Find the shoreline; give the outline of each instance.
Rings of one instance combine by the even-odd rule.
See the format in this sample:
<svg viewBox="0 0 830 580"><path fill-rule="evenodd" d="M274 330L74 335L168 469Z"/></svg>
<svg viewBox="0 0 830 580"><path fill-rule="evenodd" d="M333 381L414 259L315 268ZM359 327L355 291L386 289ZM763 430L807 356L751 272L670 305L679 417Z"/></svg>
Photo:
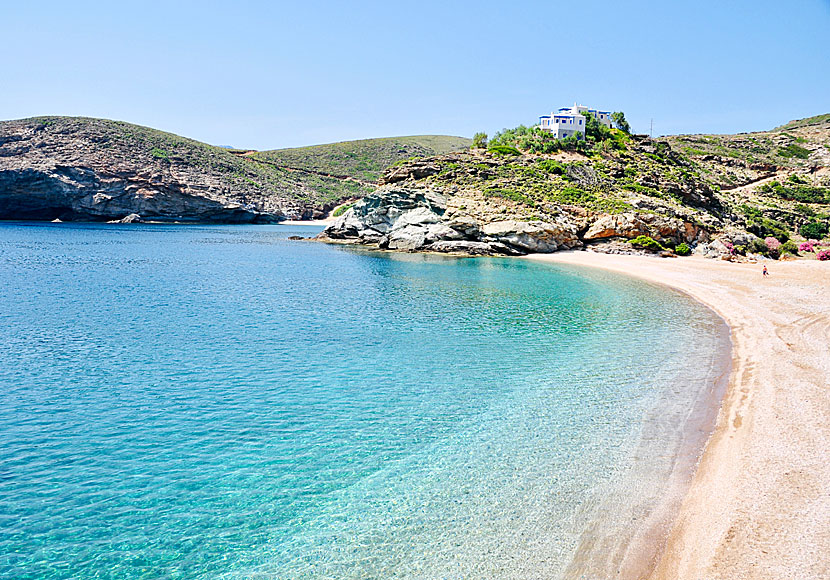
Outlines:
<svg viewBox="0 0 830 580"><path fill-rule="evenodd" d="M693 257L669 259L575 251L531 255L524 259L555 264L586 266L621 273L678 290L706 305L724 319L730 329L732 367L714 427L706 442L690 482L668 528L648 545L633 546L633 565L616 569L616 577L658 580L698 580L766 578L830 578L830 467L826 459L830 436L830 405L825 387L830 383L830 307L822 302L823 291L830 287L830 268L818 261L771 262L771 276L763 279L759 266Z"/></svg>
<svg viewBox="0 0 830 580"><path fill-rule="evenodd" d="M284 220L277 223L277 225L299 226L326 226L334 222L334 218L324 218L326 219L314 220Z"/></svg>

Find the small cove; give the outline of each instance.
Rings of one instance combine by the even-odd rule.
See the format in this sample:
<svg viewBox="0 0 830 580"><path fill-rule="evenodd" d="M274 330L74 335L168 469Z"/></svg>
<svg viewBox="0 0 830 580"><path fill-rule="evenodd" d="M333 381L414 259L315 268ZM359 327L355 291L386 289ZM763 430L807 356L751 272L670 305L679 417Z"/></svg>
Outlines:
<svg viewBox="0 0 830 580"><path fill-rule="evenodd" d="M622 505L638 490L659 488L683 447L685 418L724 370L719 355L727 348L722 321L698 303L678 293L612 274L505 259L471 259L382 253L287 240L314 231L302 226L133 226L6 224L0 226L0 279L3 283L0 378L7 387L0 400L0 514L0 574L21 578L159 578L562 577L599 511Z"/></svg>

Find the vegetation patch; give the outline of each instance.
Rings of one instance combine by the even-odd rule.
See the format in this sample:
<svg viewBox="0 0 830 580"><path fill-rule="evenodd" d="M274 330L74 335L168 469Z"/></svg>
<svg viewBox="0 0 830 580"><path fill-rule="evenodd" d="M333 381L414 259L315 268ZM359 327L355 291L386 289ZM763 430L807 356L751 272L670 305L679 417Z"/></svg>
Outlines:
<svg viewBox="0 0 830 580"><path fill-rule="evenodd" d="M509 155L518 156L522 153L516 148L511 146L503 145L493 145L487 150L490 152L501 155Z"/></svg>
<svg viewBox="0 0 830 580"><path fill-rule="evenodd" d="M811 221L802 225L799 229L800 235L807 239L814 239L819 240L825 237L828 233L828 226L827 222Z"/></svg>
<svg viewBox="0 0 830 580"><path fill-rule="evenodd" d="M484 196L487 198L499 198L506 199L532 207L535 207L536 203L533 199L522 193L511 189L492 187L494 188L489 188L483 191Z"/></svg>
<svg viewBox="0 0 830 580"><path fill-rule="evenodd" d="M632 239L628 240L628 243L638 247L652 251L659 251L667 249L661 244L649 236L642 235Z"/></svg>
<svg viewBox="0 0 830 580"><path fill-rule="evenodd" d="M333 217L339 217L354 206L354 203L347 203L336 208L332 214Z"/></svg>
<svg viewBox="0 0 830 580"><path fill-rule="evenodd" d="M687 256L691 254L693 249L684 242L676 246L674 250L677 255L683 256Z"/></svg>
<svg viewBox="0 0 830 580"><path fill-rule="evenodd" d="M809 150L794 143L791 143L785 147L779 148L777 155L784 158L790 158L807 159L811 155Z"/></svg>
<svg viewBox="0 0 830 580"><path fill-rule="evenodd" d="M791 176L788 185L783 185L777 181L773 181L763 185L757 190L761 193L774 195L783 199L797 201L803 203L814 203L823 204L830 203L830 188L817 186L813 186L804 184L805 180L797 176Z"/></svg>
<svg viewBox="0 0 830 580"><path fill-rule="evenodd" d="M780 242L786 242L789 238L789 231L787 225L779 221L765 217L759 209L747 205L743 205L738 208L746 217L746 230L752 233L759 237L773 237Z"/></svg>
<svg viewBox="0 0 830 580"><path fill-rule="evenodd" d="M168 152L160 148L154 147L150 152L153 157L159 159L169 160L169 156Z"/></svg>

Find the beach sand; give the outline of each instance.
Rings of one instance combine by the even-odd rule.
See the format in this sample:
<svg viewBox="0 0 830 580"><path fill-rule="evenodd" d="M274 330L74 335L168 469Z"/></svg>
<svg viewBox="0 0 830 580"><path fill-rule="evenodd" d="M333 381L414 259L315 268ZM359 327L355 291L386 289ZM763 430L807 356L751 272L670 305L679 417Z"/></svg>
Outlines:
<svg viewBox="0 0 830 580"><path fill-rule="evenodd" d="M771 276L762 278L762 264L744 264L693 257L668 259L645 256L609 255L580 251L530 256L529 260L596 267L622 273L682 290L717 311L731 327L733 368L714 431L710 436L691 483L669 530L653 540L657 545L645 576L642 567L623 562L613 577L661 580L830 579L830 332L830 302L824 294L830 287L830 264L814 261L766 262Z"/></svg>

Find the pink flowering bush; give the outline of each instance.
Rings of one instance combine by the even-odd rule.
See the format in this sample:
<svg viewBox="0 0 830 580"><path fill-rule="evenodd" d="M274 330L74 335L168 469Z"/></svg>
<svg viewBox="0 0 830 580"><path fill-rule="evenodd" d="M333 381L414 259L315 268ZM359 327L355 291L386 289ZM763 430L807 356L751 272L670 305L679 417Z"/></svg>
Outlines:
<svg viewBox="0 0 830 580"><path fill-rule="evenodd" d="M772 251L778 250L781 244L776 238L772 237L765 238L765 243L768 249Z"/></svg>
<svg viewBox="0 0 830 580"><path fill-rule="evenodd" d="M813 252L815 249L814 244L811 242L803 242L798 246L798 250L801 252Z"/></svg>
<svg viewBox="0 0 830 580"><path fill-rule="evenodd" d="M816 255L816 258L821 261L830 261L830 249L820 250Z"/></svg>

